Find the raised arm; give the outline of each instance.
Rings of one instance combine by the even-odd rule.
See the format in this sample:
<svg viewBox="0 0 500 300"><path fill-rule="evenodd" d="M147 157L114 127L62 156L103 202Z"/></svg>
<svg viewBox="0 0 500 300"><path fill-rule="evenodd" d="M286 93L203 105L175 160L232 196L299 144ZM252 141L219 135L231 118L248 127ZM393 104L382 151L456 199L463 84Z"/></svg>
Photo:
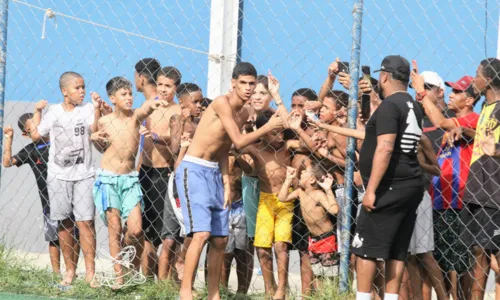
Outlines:
<svg viewBox="0 0 500 300"><path fill-rule="evenodd" d="M456 124L452 119L447 118L442 114L441 110L430 98L427 94L424 87L424 80L422 76L418 74L418 68L417 64L415 60L412 61L413 68L411 74L412 86L415 90L417 94L417 99L421 101L424 108L426 114L435 127L444 129L445 130L450 130L458 126ZM418 98L423 97L420 99Z"/></svg>
<svg viewBox="0 0 500 300"><path fill-rule="evenodd" d="M337 58L336 59L333 63L332 62L328 68L328 75L322 85L318 96L319 100L322 101L328 92L328 91L332 90L336 77L339 71L339 64L340 60L341 59Z"/></svg>
<svg viewBox="0 0 500 300"><path fill-rule="evenodd" d="M3 154L3 165L6 169L14 165L16 165L16 159L12 157L12 145L14 133L13 129L10 125L4 129L4 134L5 138Z"/></svg>
<svg viewBox="0 0 500 300"><path fill-rule="evenodd" d="M287 167L287 172L285 181L282 186L279 192L277 197L280 202L288 202L294 200L298 198L300 189L297 189L290 193L289 191L292 185L293 180L296 176L297 171L296 169L291 167Z"/></svg>
<svg viewBox="0 0 500 300"><path fill-rule="evenodd" d="M247 134L242 134L234 118L231 106L225 96L220 96L212 102L211 106L221 121L227 133L231 139L236 149L241 149L251 144L256 141L265 134L275 129L282 129L282 121L280 115L280 109L278 109L274 115L269 121L269 122L257 130Z"/></svg>
<svg viewBox="0 0 500 300"><path fill-rule="evenodd" d="M339 210L339 206L333 193L332 188L333 182L333 178L331 174L327 174L327 175L323 177L323 181L318 181L318 183L321 187L324 190L325 194L318 197L319 202L321 206L323 206L325 210L326 209L328 213L334 215L338 214Z"/></svg>
<svg viewBox="0 0 500 300"><path fill-rule="evenodd" d="M301 127L302 119L301 115L297 113L296 113L289 115L288 122L288 127L296 132L300 139L304 144L306 148L310 151L314 151L315 145L314 141L312 139ZM300 144L298 145L295 143L288 143L287 141L287 146L289 149L292 148L302 148Z"/></svg>
<svg viewBox="0 0 500 300"><path fill-rule="evenodd" d="M161 107L168 107L169 103L167 101L159 100L148 100L144 102L144 103L140 108L136 109L134 113L136 118L139 123L141 123L155 111Z"/></svg>
<svg viewBox="0 0 500 300"><path fill-rule="evenodd" d="M182 120L180 115L176 114L175 114L171 116L170 121L169 128L170 126L170 137L169 139L170 149L172 153L177 154L180 150L181 138L183 134L183 128L184 123Z"/></svg>
<svg viewBox="0 0 500 300"><path fill-rule="evenodd" d="M91 131L92 133L97 132L98 128L98 122L102 115L101 113L101 109L103 102L99 94L95 92L91 92L91 99L94 109L94 120L91 126Z"/></svg>
<svg viewBox="0 0 500 300"><path fill-rule="evenodd" d="M322 129L348 137L352 137L357 139L364 140L365 138L365 132L364 130L360 130L341 127L327 124L319 122L315 122L313 121L316 126Z"/></svg>

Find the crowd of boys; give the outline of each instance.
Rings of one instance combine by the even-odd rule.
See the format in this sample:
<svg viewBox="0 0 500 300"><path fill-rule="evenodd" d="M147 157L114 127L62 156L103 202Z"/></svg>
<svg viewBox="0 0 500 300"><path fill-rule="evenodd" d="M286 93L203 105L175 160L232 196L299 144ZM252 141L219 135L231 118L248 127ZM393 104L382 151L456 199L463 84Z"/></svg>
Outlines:
<svg viewBox="0 0 500 300"><path fill-rule="evenodd" d="M59 287L66 290L75 281L80 249L85 263L85 281L96 288L95 272L96 238L94 221L96 210L108 228L110 255L118 260L124 246L135 247L134 269L153 279L172 281L180 286L180 299L194 299L194 283L202 251L207 243L206 278L209 299L220 299L219 283L227 287L233 259L237 261L238 293L248 293L253 274L254 252L259 262L268 299L286 299L288 295L289 251L299 251L302 297L310 296L320 289L324 279L338 276L341 210L345 206L344 183L348 136L357 139L355 169L351 260L357 281L357 299L429 299L433 288L439 299L482 299L490 266L499 275L498 263L500 222L499 162L500 116L500 59L486 59L481 62L475 75L446 82L435 72L418 72L417 65L400 56L388 56L382 61L379 79L365 76L360 79L358 101L360 112L369 106L369 115L359 114L356 129L347 128L348 95L340 90L331 90L337 79L346 90L350 88L349 70L338 59L330 65L319 93L309 88L301 88L292 93L290 112L283 104L279 82L271 73L259 75L250 63L241 62L233 69L230 92L212 100L203 97L202 89L194 83L182 82L181 72L173 66L161 67L157 59L143 58L135 66L135 87L146 99L139 108L134 109L133 84L123 77L114 77L106 84L107 102L96 93L91 93L91 103L85 102L86 88L84 78L76 72L64 72L58 81L64 101L47 108L47 101L37 102L34 112L21 115L18 124L23 135L34 142L12 156L13 128L5 128L4 167L30 165L36 177L43 209L45 238L48 243L53 271L59 274L61 253L66 267ZM124 283L124 267L115 261L114 266L116 289ZM96 170L92 156L93 148L102 153L101 165ZM485 99L480 116L473 110L482 95ZM445 103L445 84L451 88L448 104ZM497 275L497 297L500 297L500 279ZM408 86L414 90L416 101L408 92ZM274 276L274 258L277 266L277 282Z"/></svg>

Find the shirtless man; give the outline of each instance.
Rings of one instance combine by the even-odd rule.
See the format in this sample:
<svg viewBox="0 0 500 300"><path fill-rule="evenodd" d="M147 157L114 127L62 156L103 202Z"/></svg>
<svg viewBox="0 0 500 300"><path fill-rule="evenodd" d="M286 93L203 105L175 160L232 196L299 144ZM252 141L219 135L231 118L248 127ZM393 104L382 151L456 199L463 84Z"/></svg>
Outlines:
<svg viewBox="0 0 500 300"><path fill-rule="evenodd" d="M137 250L133 263L137 272L140 267L140 257L142 248L139 244L142 237L142 209L144 205L142 199L142 192L139 184L138 173L135 169L135 162L140 140L139 129L141 122L159 108L168 106L167 101L147 101L137 110L132 110L133 101L132 94L132 84L126 79L122 77L115 77L106 84L107 93L115 107L114 112L101 118L97 121L98 132L92 134L91 139L100 142L105 142L107 145L101 161L101 169L97 171L97 176L93 190L94 201L102 219L108 227L110 255L119 260L117 256L121 249L122 235L125 237L123 241L125 246L133 245ZM121 264L114 264L117 286L123 285L124 281ZM127 228L126 233L123 232L121 223L125 219Z"/></svg>
<svg viewBox="0 0 500 300"><path fill-rule="evenodd" d="M269 132L282 127L282 121L279 116L280 110L271 119L267 124L258 130L248 134L241 134L241 129L248 118L248 112L244 106L249 100L256 86L256 69L249 63L242 62L236 65L233 71L231 84L232 92L215 99L203 115L187 152L183 160L176 171L176 181L187 235L193 234L193 238L187 252L183 278L180 291L181 300L193 300L192 285L202 249L210 238L210 251L208 257L208 299L221 299L218 287L229 230L228 219L229 215L227 207L231 205L231 184L228 173L229 165L228 161L229 151L233 142L236 149L244 148Z"/></svg>
<svg viewBox="0 0 500 300"><path fill-rule="evenodd" d="M145 233L144 250L142 257L142 268L145 275L150 276L156 268L157 256L157 249L163 240L173 241L167 245L164 251L171 250L169 246L179 236L180 228L174 218L163 218L164 208L173 214L170 202L165 200L168 184L168 179L173 170L175 160L174 155L178 150L172 148L171 132L179 129L171 130L172 115L180 114L180 106L174 103L175 91L181 80L181 74L175 67L164 67L154 73L157 90L157 99L168 102L168 107L156 109L146 120L145 125L141 132L144 136L144 144L141 159L140 180L144 196L143 228ZM158 272L167 270L164 260Z"/></svg>

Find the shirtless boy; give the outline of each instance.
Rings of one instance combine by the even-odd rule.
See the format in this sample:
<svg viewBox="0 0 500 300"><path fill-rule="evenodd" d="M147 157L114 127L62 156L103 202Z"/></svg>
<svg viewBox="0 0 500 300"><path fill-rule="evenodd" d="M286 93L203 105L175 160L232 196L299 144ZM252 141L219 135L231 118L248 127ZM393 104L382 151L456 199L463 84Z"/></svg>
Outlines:
<svg viewBox="0 0 500 300"><path fill-rule="evenodd" d="M186 155L176 171L176 179L187 235L192 234L193 238L187 252L183 278L180 291L181 300L193 300L192 285L201 252L206 242L210 239L210 251L208 257L208 299L221 299L218 287L229 230L228 221L229 213L227 208L231 205L231 184L228 173L229 165L228 161L229 151L233 142L237 150L243 148L254 142L267 133L282 127L282 121L277 112L266 125L254 132L247 134L241 134L241 129L248 118L248 112L244 106L250 99L256 85L256 69L249 63L238 63L233 70L231 85L233 91L215 99L203 115Z"/></svg>
<svg viewBox="0 0 500 300"><path fill-rule="evenodd" d="M174 103L175 91L181 80L181 74L175 67L164 67L155 73L158 99L168 102L168 107L161 107L153 112L146 120L146 130L143 129L144 141L139 178L144 196L143 228L145 233L144 250L142 257L142 269L145 276L150 276L156 268L157 256L157 248L164 240L164 251L170 252L175 240L179 236L180 228L174 218L163 218L165 208L174 215L169 201L165 200L168 184L168 179L173 170L175 149L171 149L171 117L176 114L180 114L180 106ZM158 264L158 276L164 278L166 273L160 273L168 270L166 264L167 260L161 260Z"/></svg>
<svg viewBox="0 0 500 300"><path fill-rule="evenodd" d="M139 243L142 237L142 226L141 211L143 207L141 188L139 184L138 173L135 169L135 162L140 140L139 128L142 121L159 108L168 106L167 101L147 101L137 110L133 110L132 84L126 79L122 77L115 77L106 84L107 93L115 108L114 112L99 119L97 126L99 131L95 134L104 133L108 140L108 144L101 160L101 169L97 171L97 177L93 189L94 201L101 217L108 227L110 255L119 260L117 256L121 249L122 235L125 235L124 242L125 247L131 245L136 248L137 254L133 261L135 269L139 272L141 249ZM116 275L116 284L121 285L124 281L121 264L115 264L114 268ZM125 219L127 228L126 233L123 232L121 223Z"/></svg>
<svg viewBox="0 0 500 300"><path fill-rule="evenodd" d="M293 181L296 176L296 169L289 167L287 169L286 179L281 188L278 198L281 202L287 202L300 199L300 206L304 220L311 234L309 241L309 249L312 265L320 263L322 266L328 268L333 266L338 263L337 242L334 230L334 226L327 214L336 215L339 211L339 207L334 196L332 191L333 177L325 172L321 165L317 165L309 166L301 172L300 179L300 187L289 193ZM332 274L333 272L326 271L326 273L316 273L315 276Z"/></svg>

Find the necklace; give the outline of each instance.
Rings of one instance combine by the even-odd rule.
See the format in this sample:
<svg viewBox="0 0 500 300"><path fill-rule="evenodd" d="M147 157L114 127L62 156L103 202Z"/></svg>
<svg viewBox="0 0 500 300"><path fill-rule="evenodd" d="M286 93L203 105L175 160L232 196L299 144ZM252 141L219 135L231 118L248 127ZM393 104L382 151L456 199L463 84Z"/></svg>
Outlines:
<svg viewBox="0 0 500 300"><path fill-rule="evenodd" d="M383 98L387 98L397 93L401 93L410 94L406 91L396 91L390 94Z"/></svg>

